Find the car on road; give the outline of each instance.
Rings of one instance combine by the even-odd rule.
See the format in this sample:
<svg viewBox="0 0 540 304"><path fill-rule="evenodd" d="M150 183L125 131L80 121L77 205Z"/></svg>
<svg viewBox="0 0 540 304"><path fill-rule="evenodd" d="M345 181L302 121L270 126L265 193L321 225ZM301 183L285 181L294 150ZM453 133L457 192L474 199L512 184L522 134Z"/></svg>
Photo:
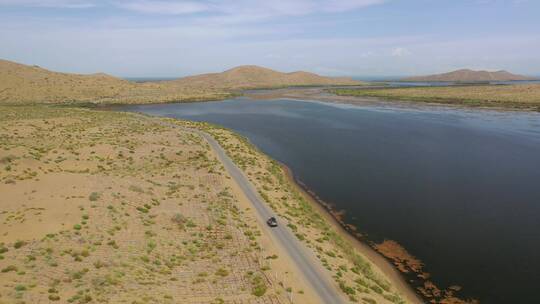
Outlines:
<svg viewBox="0 0 540 304"><path fill-rule="evenodd" d="M278 226L277 221L275 217L270 217L267 221L268 226L272 227L276 227Z"/></svg>

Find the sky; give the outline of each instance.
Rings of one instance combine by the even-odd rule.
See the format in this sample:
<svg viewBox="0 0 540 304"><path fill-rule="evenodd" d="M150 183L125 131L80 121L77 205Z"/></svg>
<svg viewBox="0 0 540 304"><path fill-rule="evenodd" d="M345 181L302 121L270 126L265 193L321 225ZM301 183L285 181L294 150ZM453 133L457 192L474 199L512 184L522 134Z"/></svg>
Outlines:
<svg viewBox="0 0 540 304"><path fill-rule="evenodd" d="M63 72L86 73L103 72L122 77L177 77L201 73L222 71L239 65L254 64L288 72L302 70L333 76L398 76L438 73L463 68L490 70L504 70L527 75L540 75L540 0L263 0L132 0L0 0L0 58Z"/></svg>

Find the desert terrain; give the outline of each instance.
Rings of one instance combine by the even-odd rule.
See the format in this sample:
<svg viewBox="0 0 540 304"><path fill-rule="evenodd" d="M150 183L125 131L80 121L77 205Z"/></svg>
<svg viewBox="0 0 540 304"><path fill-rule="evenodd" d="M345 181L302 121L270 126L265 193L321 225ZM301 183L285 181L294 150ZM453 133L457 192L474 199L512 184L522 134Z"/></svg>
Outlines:
<svg viewBox="0 0 540 304"><path fill-rule="evenodd" d="M257 66L241 66L222 72L190 76L174 80L138 83L125 80L101 73L89 75L83 75L53 72L37 66L29 66L0 59L0 104L66 104L89 105L129 104L184 102L220 100L245 95L256 99L281 98L308 98L329 101L339 101L345 97L355 102L354 97L374 97L397 101L413 101L427 103L455 104L464 106L536 110L540 108L540 84L486 85L455 86L449 87L385 88L344 77L326 77L306 72L283 73ZM481 81L526 80L531 78L502 71L493 72L461 70L448 73L423 77L407 78L411 81ZM269 92L249 92L255 89L274 89Z"/></svg>
<svg viewBox="0 0 540 304"><path fill-rule="evenodd" d="M219 100L228 98L238 95L241 90L256 88L271 88L287 86L356 85L361 83L348 78L332 78L304 72L283 73L256 66L242 66L220 73L207 74L182 78L176 80L138 83L125 80L101 73L100 74L84 75L53 72L37 66L30 66L4 60L0 60L0 103L5 104L57 103L68 104L136 104Z"/></svg>
<svg viewBox="0 0 540 304"><path fill-rule="evenodd" d="M385 274L360 253L331 226L287 180L280 166L256 150L242 138L226 130L204 124L147 117L143 115L42 106L2 106L0 118L1 205L0 301L8 303L68 302L73 303L289 303L292 296L295 303L320 303L315 291L305 281L285 252L274 242L256 216L249 202L227 173L206 141L185 127L203 130L212 135L245 173L267 203L283 218L284 223L313 253L335 283L336 289L352 302L369 303L409 303L390 282Z"/></svg>

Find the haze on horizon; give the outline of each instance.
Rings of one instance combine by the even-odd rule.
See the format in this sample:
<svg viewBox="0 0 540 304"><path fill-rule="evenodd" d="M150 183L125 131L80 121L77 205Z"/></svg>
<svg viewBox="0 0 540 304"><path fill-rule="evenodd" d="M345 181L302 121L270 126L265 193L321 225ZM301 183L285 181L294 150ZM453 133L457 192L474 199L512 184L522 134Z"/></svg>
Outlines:
<svg viewBox="0 0 540 304"><path fill-rule="evenodd" d="M255 64L283 71L304 70L327 75L369 76L412 75L438 73L463 68L494 70L504 69L519 74L540 75L540 18L540 2L531 0L468 0L446 1L414 0L410 1L394 0L301 0L279 1L247 0L160 1L140 0L131 1L119 0L0 0L0 58L27 64L34 64L56 71L80 73L104 72L121 77L175 77L201 73L221 71L238 65Z"/></svg>

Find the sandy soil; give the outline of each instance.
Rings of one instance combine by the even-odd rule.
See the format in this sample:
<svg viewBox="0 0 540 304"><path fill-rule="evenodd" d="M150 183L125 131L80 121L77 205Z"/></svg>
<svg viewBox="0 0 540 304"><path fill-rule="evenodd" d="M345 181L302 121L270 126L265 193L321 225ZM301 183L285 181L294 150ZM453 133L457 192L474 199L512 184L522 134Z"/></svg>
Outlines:
<svg viewBox="0 0 540 304"><path fill-rule="evenodd" d="M316 303L313 293L297 277L291 264L267 236L261 233L260 224L205 142L197 135L162 126L158 121L143 119L139 115L37 106L31 107L4 107L0 108L0 248L0 303L41 303L53 301L80 303L287 303L291 289L294 299L304 303Z"/></svg>

